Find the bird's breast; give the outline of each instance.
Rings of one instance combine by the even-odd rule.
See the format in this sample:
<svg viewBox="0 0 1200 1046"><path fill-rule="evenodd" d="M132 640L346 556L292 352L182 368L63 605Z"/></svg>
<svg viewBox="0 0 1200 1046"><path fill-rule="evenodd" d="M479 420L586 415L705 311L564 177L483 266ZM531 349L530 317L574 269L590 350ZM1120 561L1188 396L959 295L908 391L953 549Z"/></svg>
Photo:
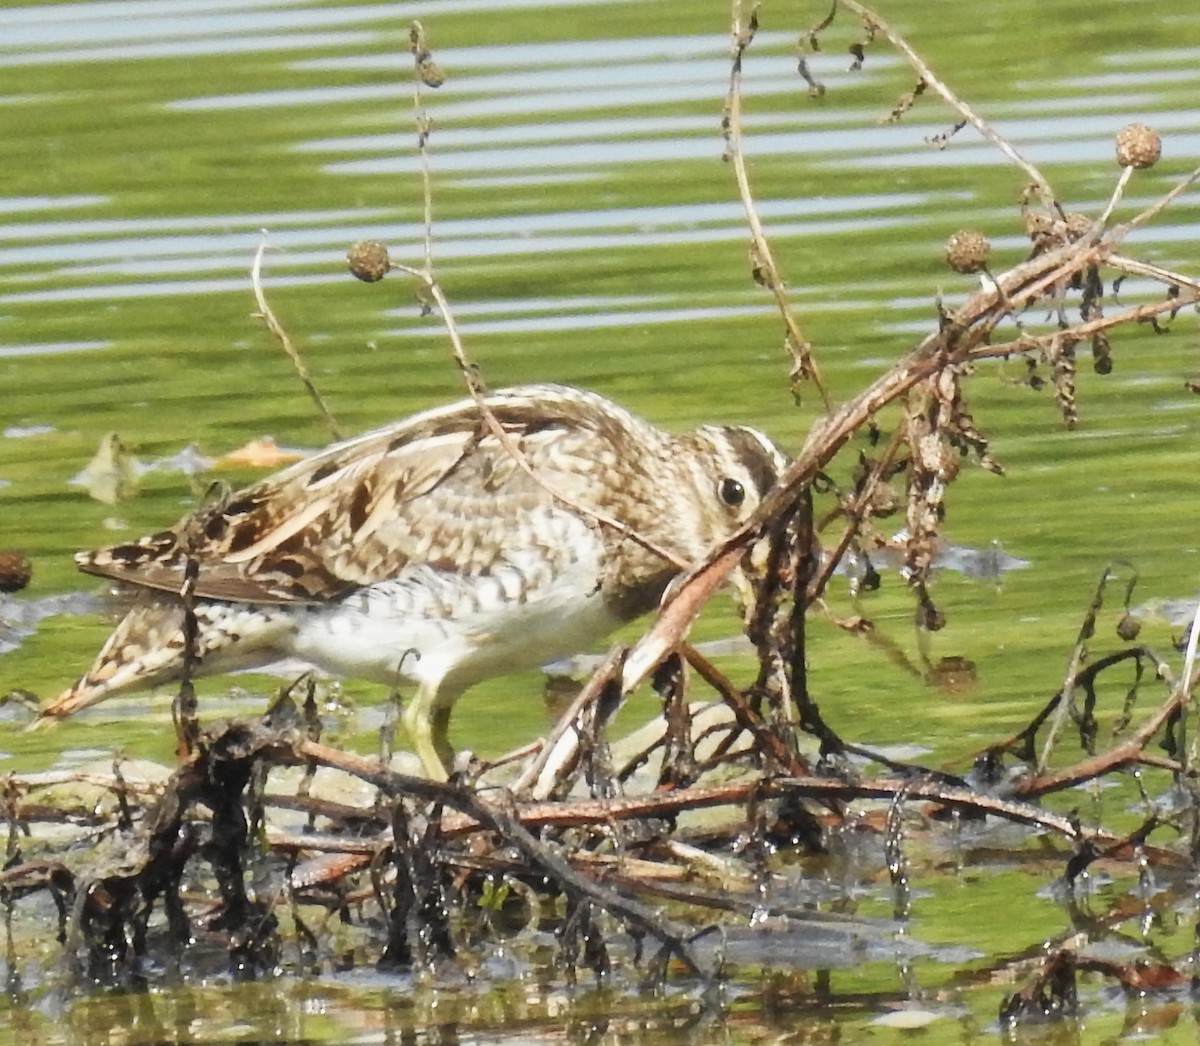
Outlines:
<svg viewBox="0 0 1200 1046"><path fill-rule="evenodd" d="M615 602L605 581L607 554L605 542L592 526L579 521L565 533L556 533L553 543L526 542L511 548L488 570L469 574L437 563L410 563L389 579L367 585L336 601L324 605L294 608L293 653L338 674L391 683L404 678L439 687L443 681L462 689L488 677L528 668L591 646L629 617Z"/></svg>

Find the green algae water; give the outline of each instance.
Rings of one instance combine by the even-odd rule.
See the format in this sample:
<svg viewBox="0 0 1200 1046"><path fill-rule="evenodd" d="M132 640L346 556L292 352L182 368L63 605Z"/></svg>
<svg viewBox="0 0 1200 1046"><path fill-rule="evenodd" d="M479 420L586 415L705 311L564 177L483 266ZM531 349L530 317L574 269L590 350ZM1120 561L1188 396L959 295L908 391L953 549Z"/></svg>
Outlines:
<svg viewBox="0 0 1200 1046"><path fill-rule="evenodd" d="M443 329L399 274L367 287L345 273L345 249L358 238L380 238L407 265L423 260L423 200L413 112L408 22L419 16L447 82L422 98L432 120L433 258L469 351L491 385L553 380L591 387L672 429L708 422L752 422L795 450L818 413L816 394L792 403L779 314L750 276L745 224L719 131L728 74L728 12L721 4L441 0L429 4L149 0L5 7L0 30L0 551L22 550L34 566L31 586L0 601L0 690L51 698L85 669L109 629L70 553L160 529L194 506L212 480L247 483L264 473L218 459L264 435L286 448L318 448L331 437L254 309L249 266L266 228L265 291L347 434L462 395ZM1019 728L1058 687L1096 578L1115 559L1134 564L1144 641L1168 651L1198 590L1195 475L1199 401L1184 385L1198 367L1195 314L1182 313L1166 336L1141 327L1116 334L1112 375L1079 375L1080 426L1066 432L1050 390L1030 390L1018 361L980 368L968 384L971 408L1007 475L966 468L950 494L945 536L955 549L994 555L980 566L941 569L933 593L950 621L922 650L913 631L911 600L894 571L858 606L835 580L828 616L813 619L809 671L825 717L846 737L877 745L921 745L924 762L964 769L982 746ZM878 124L915 78L880 38L857 73L843 50L863 34L844 13L810 63L827 90L814 99L796 73L796 39L827 12L823 6L766 4L746 64L744 137L762 220L835 400L854 394L936 326L936 294L955 304L973 288L942 262L944 239L962 226L989 234L997 272L1029 252L1016 207L1023 177L968 127L939 151L926 141L952 127L949 111L926 99L899 125ZM1150 123L1164 135L1164 160L1134 180L1117 218L1132 215L1200 161L1200 12L1169 4L931 4L900 0L880 9L949 83L1043 169L1069 208L1098 215L1116 179L1112 135L1130 121ZM911 932L951 951L857 964L823 977L805 968L750 972L719 1017L689 1000L573 999L568 1041L758 1041L764 1036L892 1041L906 1033L876 1019L902 1004L937 1002L927 1041L988 1041L1002 989L970 974L987 957L1027 950L1064 929L1060 905L1034 896L1045 867L974 867L936 878L934 857ZM47 1042L156 1041L529 1041L556 1033L564 1000L521 986L445 991L438 1017L387 980L326 977L252 986L190 986L175 993L10 1005L0 1036ZM121 751L169 762L174 745L167 692L116 699L49 733L0 726L5 770L41 770ZM456 708L452 738L491 756L543 734L549 724L537 673L476 687ZM1130 239L1129 253L1196 274L1196 192ZM114 432L139 464L136 496L108 505L72 482ZM1090 1010L1089 1041L1147 1028L1181 1043L1196 1038L1191 1012L1138 1014L1110 999ZM279 680L252 676L202 682L204 715L257 711ZM368 751L383 694L347 680L348 731ZM970 661L970 684L950 690L925 683L922 659ZM697 627L697 641L721 640L737 631L733 611L719 608ZM833 618L867 613L884 642L846 633ZM891 903L868 881L863 912L884 917ZM1171 925L1157 942L1177 956L1187 927ZM746 657L720 660L740 680L753 671ZM820 999L862 999L823 1013Z"/></svg>

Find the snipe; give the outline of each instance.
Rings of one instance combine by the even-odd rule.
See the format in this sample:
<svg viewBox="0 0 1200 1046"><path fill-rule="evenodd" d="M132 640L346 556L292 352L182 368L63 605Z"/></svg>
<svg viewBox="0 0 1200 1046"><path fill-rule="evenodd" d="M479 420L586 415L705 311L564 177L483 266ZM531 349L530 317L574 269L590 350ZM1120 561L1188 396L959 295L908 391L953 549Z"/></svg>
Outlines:
<svg viewBox="0 0 1200 1046"><path fill-rule="evenodd" d="M444 777L452 756L446 732L452 706L465 689L482 680L575 652L656 605L671 579L741 524L776 478L785 461L773 442L752 427L706 426L684 435L671 436L597 394L563 386L535 385L496 391L485 402L525 459L523 465L487 429L473 400L425 412L339 444L184 518L171 530L76 557L80 569L133 587L139 597L83 677L41 712L38 722L71 714L116 693L179 678L184 659L183 608L179 596L189 555L199 566L195 592L197 674L211 674L296 656L330 672L392 684L408 679L418 686L403 718L417 752L430 776Z"/></svg>

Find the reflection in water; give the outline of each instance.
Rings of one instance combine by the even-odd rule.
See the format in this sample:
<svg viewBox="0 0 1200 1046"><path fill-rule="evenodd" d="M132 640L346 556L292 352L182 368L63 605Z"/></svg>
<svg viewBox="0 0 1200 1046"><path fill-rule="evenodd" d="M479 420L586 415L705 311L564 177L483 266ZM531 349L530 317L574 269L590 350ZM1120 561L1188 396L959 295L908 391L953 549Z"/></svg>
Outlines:
<svg viewBox="0 0 1200 1046"><path fill-rule="evenodd" d="M44 197L0 197L0 216L20 214L28 212L49 211L55 212L76 207L93 207L107 203L109 198L101 196L82 196ZM6 220L0 227L0 242L14 236L14 226ZM20 226L16 226L17 235L20 236Z"/></svg>
<svg viewBox="0 0 1200 1046"><path fill-rule="evenodd" d="M1151 600L1133 610L1134 614L1140 618L1164 620L1174 627L1183 629L1190 627L1198 609L1198 599L1188 598Z"/></svg>
<svg viewBox="0 0 1200 1046"><path fill-rule="evenodd" d="M38 356L97 351L107 348L113 343L105 341L77 341L75 342L48 342L8 346L0 345L0 359L30 356ZM6 431L4 435L12 435L11 431Z"/></svg>
<svg viewBox="0 0 1200 1046"><path fill-rule="evenodd" d="M1032 561L1009 555L997 541L985 548L973 548L955 545L948 542L940 542L933 561L934 568L955 572L973 580L984 581L997 581L1009 572L1026 568ZM881 549L870 552L870 560L875 565L897 569L903 564L903 551Z"/></svg>
<svg viewBox="0 0 1200 1046"><path fill-rule="evenodd" d="M129 296L166 296L246 290L249 262L265 228L271 229L269 276L274 286L299 286L345 279L339 274L295 274L296 270L328 269L328 263L366 230L393 245L393 254L418 253L422 230L417 223L397 224L374 211L241 215L202 219L149 219L26 223L0 228L0 270L54 264L60 277L50 289L10 290L0 294L0 303L82 301ZM540 252L558 255L627 248L725 243L745 239L741 207L733 201L695 206L663 206L439 221L437 255L444 260L517 258ZM762 213L776 235L799 237L902 227L909 212L938 202L949 207L960 198L957 194L899 194L852 196L830 201L776 200L763 203ZM94 276L123 277L140 282L124 286L94 282ZM242 231L200 232L217 225ZM231 274L225 279L204 276L216 272ZM163 279L187 273L195 279Z"/></svg>
<svg viewBox="0 0 1200 1046"><path fill-rule="evenodd" d="M654 324L672 324L770 314L774 309L765 305L678 309L664 308L655 310L622 308L591 313L524 316L517 318L468 320L456 323L460 333L474 335L508 333L528 333L558 331L583 331L632 327ZM410 326L387 331L390 336L428 337L428 326ZM488 303L470 303L479 311L483 311Z"/></svg>
<svg viewBox="0 0 1200 1046"><path fill-rule="evenodd" d="M438 48L438 59L452 75L438 91L438 119L447 121L501 117L519 141L526 119L619 108L625 117L634 118L638 110L696 102L710 103L714 115L708 118L708 134L713 137L725 89L727 41L723 33L716 31L704 35L582 41L549 45L530 43L518 47ZM298 63L299 70L357 74L346 78L359 82L362 73L377 73L375 84L354 83L319 89L291 89L187 98L171 103L179 111L276 108L350 102L409 101L408 56L393 53L382 56L356 55ZM796 70L791 34L763 32L756 37L759 60L746 67L746 89L758 96L781 94L791 99L804 95ZM862 74L850 75L843 60L820 62L823 81L832 89L878 75L898 65L893 56L881 55ZM805 112L805 122L846 119L845 110L826 118L816 109Z"/></svg>
<svg viewBox="0 0 1200 1046"><path fill-rule="evenodd" d="M34 633L39 623L48 618L62 614L85 615L99 613L106 604L104 599L94 592L73 592L32 599L20 599L0 594L0 655L17 648L23 640Z"/></svg>
<svg viewBox="0 0 1200 1046"><path fill-rule="evenodd" d="M8 426L0 435L6 438L17 439L26 438L48 434L55 431L55 426L46 424L33 424L27 425Z"/></svg>

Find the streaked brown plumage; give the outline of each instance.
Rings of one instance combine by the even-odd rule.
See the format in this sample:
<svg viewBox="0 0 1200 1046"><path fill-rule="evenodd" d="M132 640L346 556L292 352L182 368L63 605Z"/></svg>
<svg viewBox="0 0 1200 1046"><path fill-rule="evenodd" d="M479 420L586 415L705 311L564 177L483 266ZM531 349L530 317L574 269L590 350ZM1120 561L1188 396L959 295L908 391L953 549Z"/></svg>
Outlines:
<svg viewBox="0 0 1200 1046"><path fill-rule="evenodd" d="M105 645L87 675L42 711L38 722L71 714L118 692L179 678L184 652L180 590L189 553L200 566L195 587L200 673L210 674L296 656L331 671L392 684L403 678L419 684L404 720L427 772L442 777L451 754L446 735L451 705L464 690L479 681L575 651L656 605L671 579L739 525L774 480L784 461L774 444L753 428L710 426L672 437L596 394L564 386L538 385L499 390L487 398L489 408L524 456L533 477L487 429L473 400L420 414L337 445L181 520L175 527L134 542L76 556L80 569L132 586L140 597ZM652 549L592 514L612 518L646 539Z"/></svg>

